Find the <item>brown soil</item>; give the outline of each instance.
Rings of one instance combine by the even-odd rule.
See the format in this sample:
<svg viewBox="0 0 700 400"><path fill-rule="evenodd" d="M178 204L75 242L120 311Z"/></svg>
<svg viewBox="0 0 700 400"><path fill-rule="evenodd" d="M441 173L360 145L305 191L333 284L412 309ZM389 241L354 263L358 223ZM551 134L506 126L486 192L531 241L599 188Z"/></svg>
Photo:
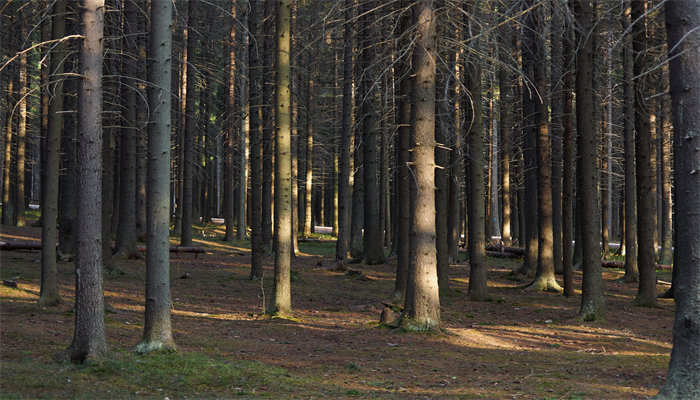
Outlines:
<svg viewBox="0 0 700 400"><path fill-rule="evenodd" d="M284 369L296 386L285 387L272 381L244 392L236 386L212 394L203 386L169 398L232 397L237 394L278 398L493 398L505 399L564 398L643 398L655 394L665 379L671 346L673 300L661 299L657 310L632 306L636 285L616 282L622 272L606 269L604 279L608 322L584 323L571 319L578 312L580 293L569 299L553 293L533 293L518 289L522 284L507 275L518 265L514 260L490 259L489 283L492 302L467 302L468 268L463 263L451 267L451 291L441 296L442 320L447 334L411 334L379 326L380 313L393 287L394 261L382 266L353 265L366 276L349 276L317 265L332 266L332 257L303 254L292 261L298 279L292 283L295 320L260 318L264 299L271 291L273 257L268 257L263 283L248 281L249 250L240 243L231 245L220 241L221 228L208 227L195 242L209 249L205 256L181 255L171 262L174 337L182 354L200 354L230 362L246 360ZM37 308L40 270L39 252L0 252L1 279L15 278L19 288L0 287L1 359L0 398L81 397L71 386L79 379L97 387L106 383L129 386L112 377L78 371L57 363L51 357L69 345L73 330L73 263L59 263L58 271L64 305L54 308ZM143 328L145 260L114 261L127 274L104 276L105 298L118 312L107 316L107 335L112 354L123 358L138 342ZM0 240L38 240L40 228L2 228ZM168 387L145 387L141 390L106 396L163 398ZM331 253L332 243L304 243L302 250ZM661 276L659 291L667 289L669 277ZM580 287L580 273L576 273L576 286Z"/></svg>

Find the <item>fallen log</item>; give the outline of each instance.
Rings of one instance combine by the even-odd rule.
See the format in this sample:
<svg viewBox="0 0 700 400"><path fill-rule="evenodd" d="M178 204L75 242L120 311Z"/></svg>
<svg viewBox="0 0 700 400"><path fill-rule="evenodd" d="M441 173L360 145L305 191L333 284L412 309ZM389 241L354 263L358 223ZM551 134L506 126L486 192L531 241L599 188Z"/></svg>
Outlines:
<svg viewBox="0 0 700 400"><path fill-rule="evenodd" d="M623 269L625 268L624 261L602 260L601 265L602 263L602 267L607 268ZM656 269L659 270L672 270L672 265L656 264Z"/></svg>
<svg viewBox="0 0 700 400"><path fill-rule="evenodd" d="M486 250L488 251L512 253L518 256L525 256L525 248L521 247L509 246L502 245L494 243L487 243L485 246Z"/></svg>
<svg viewBox="0 0 700 400"><path fill-rule="evenodd" d="M336 242L336 239L329 239L313 238L299 237L297 242L305 242L324 243L332 243Z"/></svg>
<svg viewBox="0 0 700 400"><path fill-rule="evenodd" d="M24 241L13 241L9 242L0 242L0 250L9 251L24 250L28 251L41 250L42 244L41 242ZM197 246L184 246L174 245L170 247L170 252L175 254L184 253L194 253L196 258L197 255L206 253L205 248ZM146 245L137 245L137 249L141 252L146 252Z"/></svg>

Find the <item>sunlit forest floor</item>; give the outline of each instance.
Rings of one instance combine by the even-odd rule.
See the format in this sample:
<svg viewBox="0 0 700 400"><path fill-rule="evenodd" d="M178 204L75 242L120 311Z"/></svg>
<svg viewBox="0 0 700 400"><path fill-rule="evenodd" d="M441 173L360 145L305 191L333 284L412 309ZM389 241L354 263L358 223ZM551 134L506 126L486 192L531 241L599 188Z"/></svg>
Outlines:
<svg viewBox="0 0 700 400"><path fill-rule="evenodd" d="M131 352L143 332L145 277L145 260L113 260L124 273L104 275L105 297L116 310L105 317L111 354L107 357L84 365L60 364L52 357L69 345L73 333L74 263L59 263L58 271L64 305L54 308L38 307L40 268L39 252L0 252L0 279L14 278L18 288L0 286L0 398L135 398L174 399L252 397L283 398L419 398L558 399L643 398L655 394L665 378L671 347L673 300L662 299L657 310L632 306L637 285L615 282L623 273L616 269L603 272L608 322L584 323L571 319L578 311L580 296L568 299L554 293L531 293L518 288L528 282L519 282L508 274L519 265L520 260L490 259L489 284L492 301L481 303L467 302L468 267L464 262L451 267L451 290L441 296L442 318L447 334L410 334L380 326L379 316L393 289L394 260L383 266L350 265L364 274L349 276L326 267L332 266L334 243L300 243L302 254L293 261L293 302L295 320L261 318L265 297L271 295L273 257L267 257L263 281L249 281L249 251L247 242L224 243L222 227L212 225L196 228L195 244L207 247L207 253L196 258L190 254L173 255L171 266L173 330L180 351L140 356ZM1 228L0 240L38 240L40 228ZM659 272L659 291L667 289L671 272ZM576 284L580 286L580 272L576 272Z"/></svg>

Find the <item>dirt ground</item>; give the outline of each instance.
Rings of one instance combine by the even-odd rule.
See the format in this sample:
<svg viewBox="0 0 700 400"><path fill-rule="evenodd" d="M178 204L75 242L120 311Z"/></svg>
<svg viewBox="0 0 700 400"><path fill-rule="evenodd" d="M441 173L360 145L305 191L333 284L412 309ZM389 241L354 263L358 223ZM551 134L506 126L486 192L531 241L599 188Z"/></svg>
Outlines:
<svg viewBox="0 0 700 400"><path fill-rule="evenodd" d="M173 256L171 266L174 338L180 350L176 353L139 356L131 351L142 335L145 285L145 260L113 260L125 275L106 274L104 280L105 299L117 310L105 316L110 356L83 366L57 363L52 357L69 345L73 334L74 266L71 262L58 263L58 275L64 304L54 308L38 308L40 267L39 252L0 251L0 279L13 278L19 287L0 286L0 398L210 398L253 397L284 398L359 398L618 399L644 398L655 394L665 380L671 347L673 300L661 299L656 310L632 306L637 285L615 282L623 274L618 270L604 271L607 322L583 323L570 319L579 311L580 295L567 299L558 294L525 292L509 273L518 266L519 260L490 259L489 284L492 301L480 303L467 301L468 266L463 263L451 266L451 290L441 295L442 319L447 334L422 334L406 333L379 326L379 316L393 288L394 260L382 266L352 265L365 275L348 276L324 267L332 265L333 243L302 243L302 254L293 261L292 297L295 320L260 318L265 298L271 293L273 257L267 257L263 282L248 281L249 251L245 242L225 243L220 240L221 228L212 226L197 230L196 244L207 247L207 254ZM40 228L1 228L0 240L38 240ZM659 274L659 291L667 289L670 271ZM581 275L577 273L574 281L579 288Z"/></svg>

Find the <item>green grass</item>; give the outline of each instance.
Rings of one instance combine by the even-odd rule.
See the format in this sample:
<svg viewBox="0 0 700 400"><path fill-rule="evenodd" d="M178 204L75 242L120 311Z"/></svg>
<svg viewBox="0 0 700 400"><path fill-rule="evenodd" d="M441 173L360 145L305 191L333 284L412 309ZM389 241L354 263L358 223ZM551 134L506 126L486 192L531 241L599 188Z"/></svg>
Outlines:
<svg viewBox="0 0 700 400"><path fill-rule="evenodd" d="M131 352L115 352L104 358L90 362L85 365L62 364L47 360L30 360L12 361L3 366L3 383L0 398L120 398L138 396L179 397L189 396L210 398L223 397L228 398L234 395L249 395L279 397L281 393L292 393L303 389L306 385L299 379L293 377L284 369L258 362L208 357L202 353L186 352L156 353L141 356ZM15 381L18 385L8 384Z"/></svg>

